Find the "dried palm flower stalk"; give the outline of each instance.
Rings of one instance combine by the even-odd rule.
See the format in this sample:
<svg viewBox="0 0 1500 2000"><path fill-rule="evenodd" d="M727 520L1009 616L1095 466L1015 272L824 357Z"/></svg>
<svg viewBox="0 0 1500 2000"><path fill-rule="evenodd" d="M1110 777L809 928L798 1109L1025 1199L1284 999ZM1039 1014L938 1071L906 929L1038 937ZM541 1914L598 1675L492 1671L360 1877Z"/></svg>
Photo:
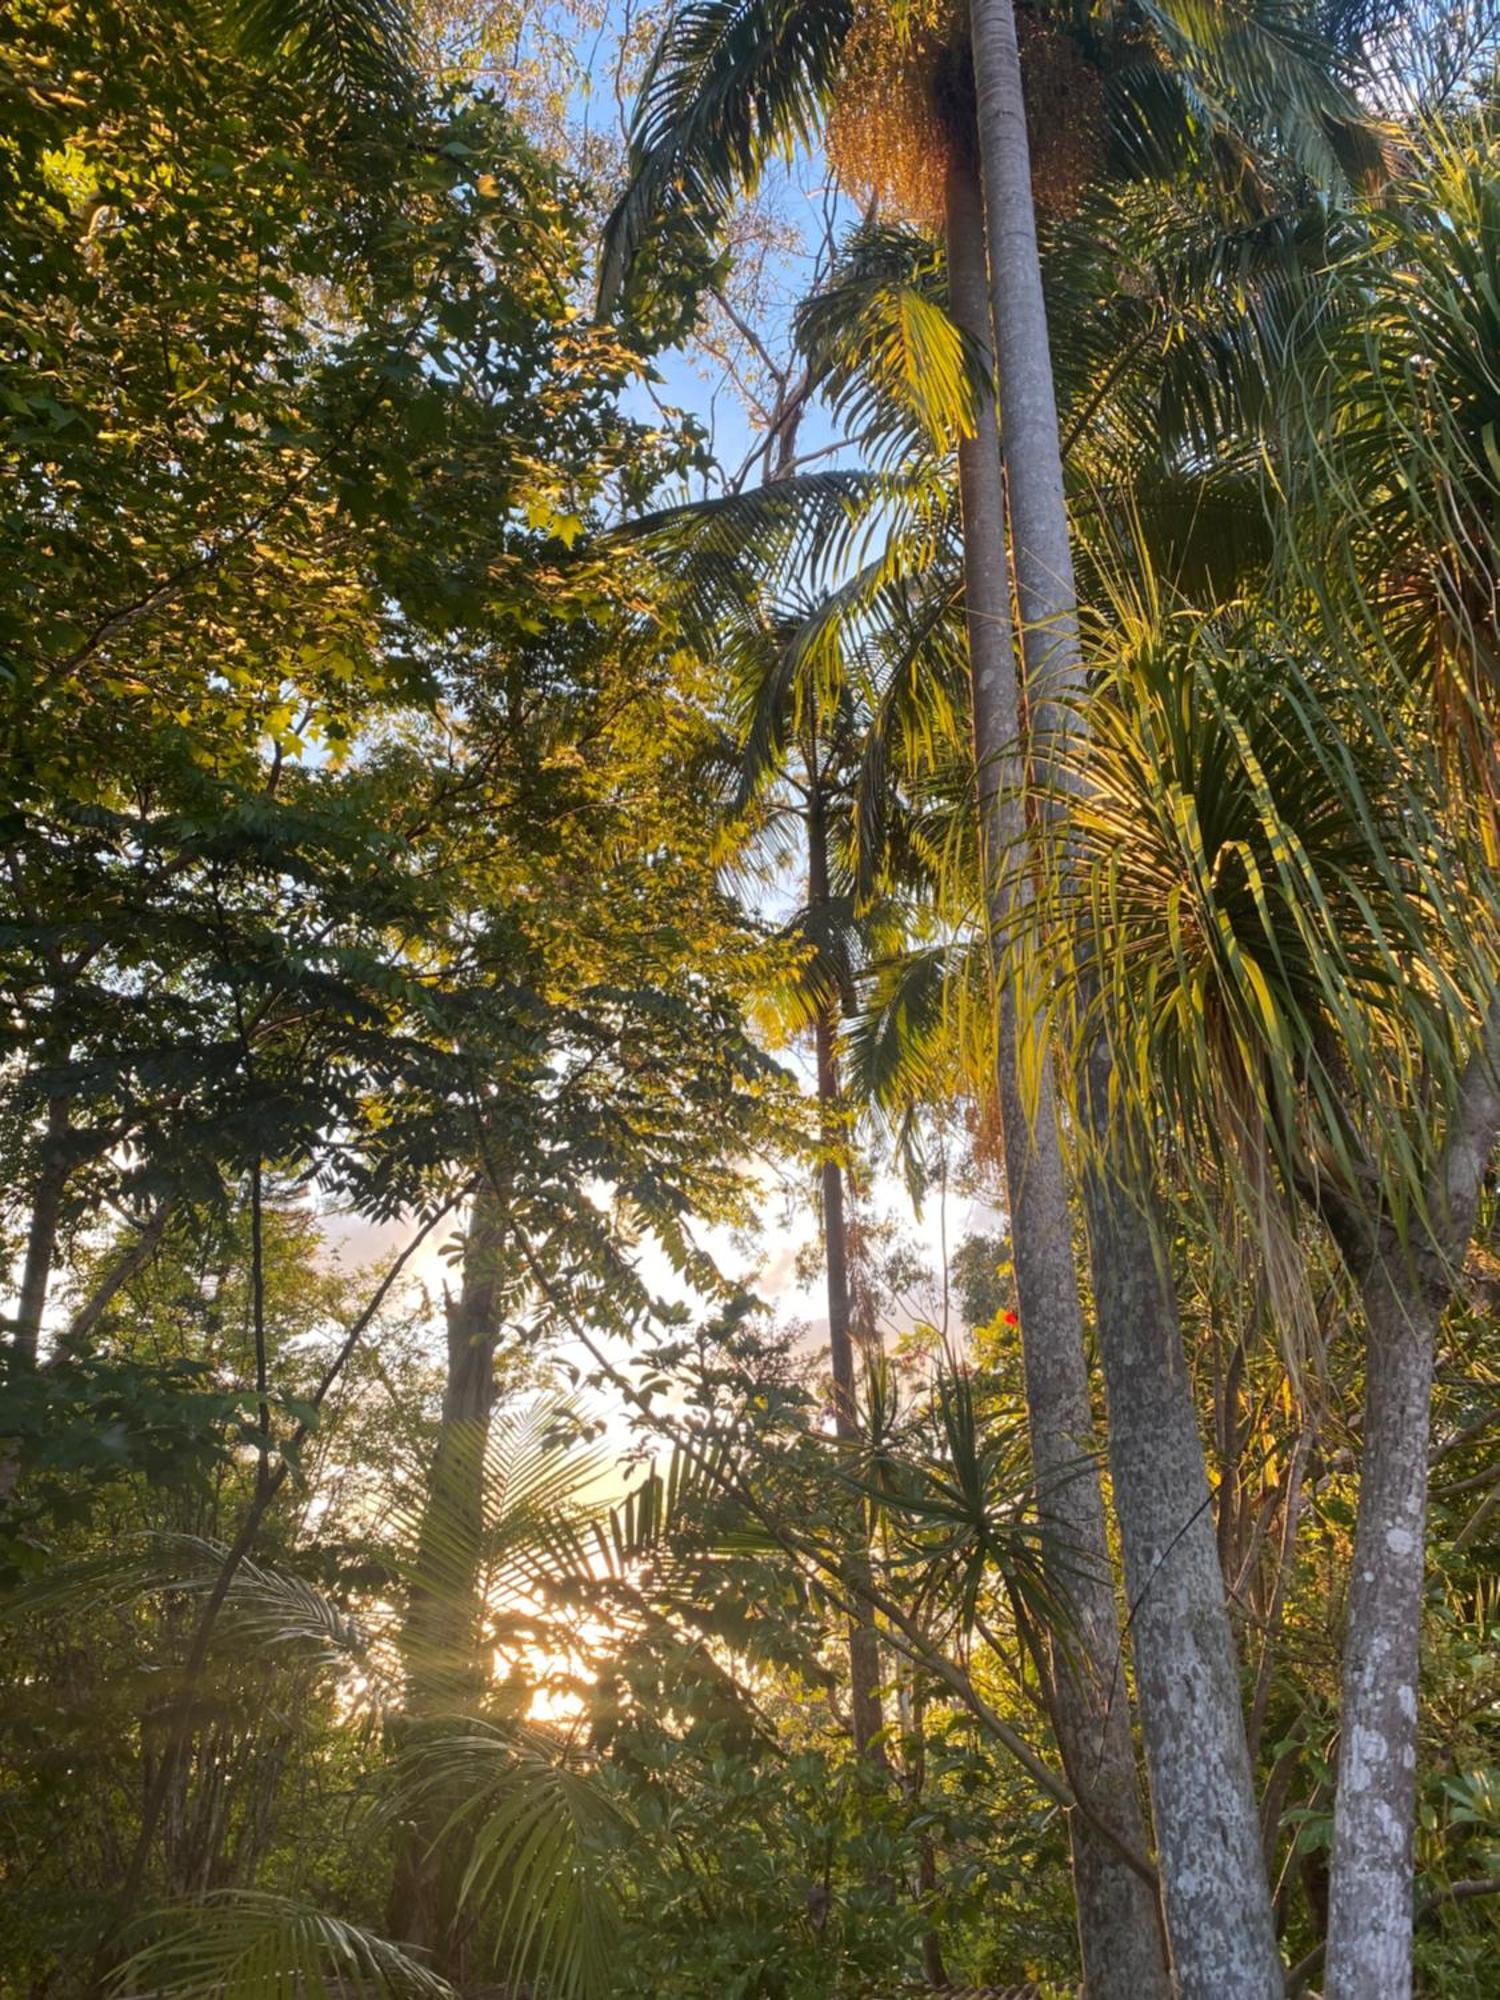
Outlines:
<svg viewBox="0 0 1500 2000"><path fill-rule="evenodd" d="M1085 56L1073 35L1030 7L1017 7L1016 20L1030 143L1034 202L1039 216L1062 219L1075 211L1084 191L1100 172L1105 136L1104 86L1100 70Z"/></svg>
<svg viewBox="0 0 1500 2000"><path fill-rule="evenodd" d="M943 224L945 172L953 146L971 144L966 127L973 116L963 8L951 0L857 0L846 50L846 79L827 128L827 152L840 180L854 195L877 203L883 213L935 231ZM1074 212L1085 189L1099 172L1105 142L1104 79L1070 32L1030 6L1018 6L1016 14L1037 211L1046 218L1064 217ZM958 88L954 64L961 65L966 82Z"/></svg>
<svg viewBox="0 0 1500 2000"><path fill-rule="evenodd" d="M932 230L942 228L948 136L933 96L932 79L940 56L959 38L961 15L953 0L857 0L846 50L846 79L827 128L827 153L844 186L857 195L877 202L883 213Z"/></svg>

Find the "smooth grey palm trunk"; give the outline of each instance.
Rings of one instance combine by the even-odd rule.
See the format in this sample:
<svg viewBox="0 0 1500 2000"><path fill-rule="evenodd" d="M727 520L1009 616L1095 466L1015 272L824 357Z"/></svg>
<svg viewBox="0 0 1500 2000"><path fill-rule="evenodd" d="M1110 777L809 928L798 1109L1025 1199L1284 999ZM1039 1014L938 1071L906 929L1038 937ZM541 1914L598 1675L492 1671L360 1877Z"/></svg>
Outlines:
<svg viewBox="0 0 1500 2000"><path fill-rule="evenodd" d="M1044 1048L1031 1053L1040 1073L1033 1116L1021 1089L1014 996L1002 979L999 989L997 1069L1032 1457L1051 1583L1069 1606L1076 1627L1053 1657L1056 1735L1070 1783L1091 1812L1138 1852L1147 1846L1131 1734L1092 1412L1069 1202L1057 1126L1050 1057ZM1019 684L1011 610L999 437L992 395L979 397L975 433L958 447L976 767L992 939L999 945L1028 877L1018 862L1026 834L1021 796ZM1077 1923L1089 2000L1163 2000L1169 1989L1155 1898L1149 1886L1080 1814L1070 1820ZM955 153L947 176L947 246L951 309L957 325L987 352L990 312L982 198L972 163Z"/></svg>
<svg viewBox="0 0 1500 2000"><path fill-rule="evenodd" d="M1184 2000L1279 2000L1284 1981L1263 1862L1232 1637L1215 1545L1203 1453L1170 1285L1159 1261L1155 1229L1119 1135L1107 1126L1109 1051L1099 1048L1089 1065L1086 1093L1100 1111L1085 1199L1109 1417L1110 1461L1132 1611L1132 1632L1173 1972ZM1034 752L1045 761L1048 744L1078 727L1083 678L1054 386L1031 189L1029 144L1012 0L972 0L971 17L981 160L1011 540Z"/></svg>
<svg viewBox="0 0 1500 2000"><path fill-rule="evenodd" d="M852 1445L859 1435L853 1342L844 1179L839 1153L843 1140L842 1095L836 1049L837 1012L834 1002L819 1005L814 1030L822 1160L820 1186L825 1255L830 1367L833 1379L835 1428L841 1444ZM849 1624L852 1734L857 1755L883 1774L889 1766L879 1735L883 1727L879 1642L872 1611L858 1594L857 1583L870 1572L861 1516L857 1546L851 1550L855 1605ZM831 896L826 808L819 779L817 745L811 744L807 759L808 909L814 916L827 911Z"/></svg>

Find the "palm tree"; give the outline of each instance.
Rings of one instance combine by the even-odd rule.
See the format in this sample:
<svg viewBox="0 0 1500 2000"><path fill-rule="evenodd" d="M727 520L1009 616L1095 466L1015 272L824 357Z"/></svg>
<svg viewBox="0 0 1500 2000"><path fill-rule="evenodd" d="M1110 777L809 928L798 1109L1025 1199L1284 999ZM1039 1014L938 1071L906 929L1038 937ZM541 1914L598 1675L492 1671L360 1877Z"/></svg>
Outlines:
<svg viewBox="0 0 1500 2000"><path fill-rule="evenodd" d="M847 869L850 773L857 751L858 718L848 696L828 702L786 667L796 648L799 620L764 612L753 600L746 604L734 641L725 649L730 658L736 735L728 788L736 812L757 811L763 821L795 826L803 849L806 897L782 927L799 960L783 1000L792 1019L812 1030L818 1117L819 1181L835 1432L843 1448L853 1451L860 1437L846 1174L850 1118L841 1072L842 1021L852 1008L857 965L888 922L883 912L859 910ZM878 1631L868 1604L859 1598L848 1630L852 1733L857 1756L878 1773L889 1769L881 1738L884 1725ZM868 1540L862 1523L851 1554L856 1570L868 1573Z"/></svg>
<svg viewBox="0 0 1500 2000"><path fill-rule="evenodd" d="M1164 1693L1183 1624L1201 1637L1192 1684L1205 1698L1177 1712L1169 1699L1148 1705L1147 1724L1174 1952L1182 1978L1225 1993L1265 1994L1279 1975L1237 1698L1234 1657L1211 1535L1174 1540L1208 1495L1173 1308L1161 1285L1151 1233L1111 1179L1094 1177L1095 1283L1102 1321L1156 1328L1152 1350L1128 1356L1122 1340L1104 1342L1122 1361L1111 1381L1124 1395L1113 1461L1134 1596L1153 1583L1138 1631ZM660 47L641 100L632 185L613 216L602 270L605 295L617 286L646 216L660 203L711 218L775 145L803 136L838 83L849 18L840 7L761 7L751 10L695 7ZM1013 17L1008 6L974 16L975 58L987 33L1010 31L998 106L993 57L979 68L991 279L1001 314L996 326L1020 601L1029 639L1027 666L1044 726L1050 677L1076 663L1069 538L1031 199L1028 140ZM1033 1205L1019 1279L1030 1383L1051 1399L1031 1412L1038 1466L1079 1458L1079 1383L1087 1382L1061 1166L1054 1122L1026 1119L1014 1063L1014 1036L1002 1034L1001 1097L1010 1109L1006 1146L1012 1201ZM971 455L967 580L990 579L987 600L1004 610L1009 600L1002 510L982 507ZM1096 1922L1080 1874L1080 1917L1091 1937L1100 1991L1114 1974L1139 1987L1156 1944L1138 1921L1130 1953L1120 1951L1118 1922ZM1133 1509L1129 1495L1156 1496L1149 1435L1168 1416L1178 1476L1165 1505ZM1300 70L1288 120L1309 148L1308 129L1338 130ZM1224 1831L1224 1879L1202 1865L1200 1803L1203 1776ZM1206 68L1257 73L1254 9L1247 10L1248 35L1219 42ZM1197 49L1176 9L1150 9L1192 89ZM1013 662L1008 703L975 697L976 731L1001 726L1020 711ZM1083 1555L1105 1570L1102 1506L1087 1503L1074 1527L1097 1535ZM1001 773L1015 734L975 740L981 773ZM986 696L1004 686L1006 650L992 610ZM1141 1901L1136 1885L1121 1881L1115 1911ZM1124 1803L1130 1789L1117 1762L1108 1791ZM1157 1573L1165 1550L1173 1549L1172 1589ZM1080 1719L1080 1740L1098 1727L1097 1711ZM1025 500L1017 500L1018 450L1024 461ZM1119 1639L1101 1646L1113 1667ZM993 867L1000 828L989 828Z"/></svg>
<svg viewBox="0 0 1500 2000"><path fill-rule="evenodd" d="M1447 961L1466 973L1423 1052L1434 1100L1366 1123L1378 1140L1354 1142L1346 1171L1325 1188L1306 1181L1362 1294L1367 1331L1365 1432L1342 1678L1340 1759L1332 1863L1326 1990L1341 2000L1410 1992L1418 1663L1423 1585L1431 1383L1439 1324L1463 1263L1487 1166L1500 1133L1500 1020L1490 882L1496 847L1494 724L1500 697L1500 553L1493 439L1500 398L1496 377L1497 192L1492 112L1432 136L1338 275L1346 302L1310 368L1311 440L1294 537L1294 571L1332 630L1350 639L1402 746L1417 745L1416 769L1435 761L1439 801L1430 852L1453 859L1443 871L1464 912L1442 954L1428 944L1423 966Z"/></svg>
<svg viewBox="0 0 1500 2000"><path fill-rule="evenodd" d="M1240 1699L1238 1668L1212 1526L1206 1469L1170 1282L1163 1271L1149 1200L1111 1123L1110 1046L1101 1036L1087 1053L1083 1097L1096 1146L1084 1177L1094 1289L1109 1408L1109 1438L1168 1925L1176 1977L1188 1992L1273 2000L1282 1984ZM1017 600L1034 739L1045 759L1079 715L1084 682L1049 335L1036 232L1024 90L1012 0L973 0L971 22L993 321Z"/></svg>
<svg viewBox="0 0 1500 2000"><path fill-rule="evenodd" d="M1076 1646L1055 1659L1057 1731L1065 1765L1099 1814L1132 1846L1145 1848L1144 1831L1127 1706L1116 1694L1121 1636L1113 1589L1070 1215L1050 1056L1044 1037L1022 1058L1015 992L1002 970L997 992L996 1069L1022 1333L1028 1415L1041 1520L1060 1553L1078 1629ZM964 529L964 582L986 892L993 947L1004 944L1016 899L1026 897L1027 870L1014 864L1026 845L1021 709L1006 553L1005 496L994 394L985 380L978 396L974 431L958 445L958 473ZM1168 1990L1150 1888L1084 1823L1072 1829L1081 1943L1090 1992L1153 1995ZM990 295L982 206L972 165L955 150L948 171L946 214L950 300L956 324L983 349L989 347ZM1027 1072L1036 1079L1030 1096L1022 1088Z"/></svg>

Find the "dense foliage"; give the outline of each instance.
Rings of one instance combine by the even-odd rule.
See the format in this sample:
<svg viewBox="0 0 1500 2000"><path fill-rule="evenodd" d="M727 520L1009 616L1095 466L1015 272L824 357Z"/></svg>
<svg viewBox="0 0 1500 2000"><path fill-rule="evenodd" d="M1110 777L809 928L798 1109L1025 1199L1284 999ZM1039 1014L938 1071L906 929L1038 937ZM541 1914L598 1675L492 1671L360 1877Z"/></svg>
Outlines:
<svg viewBox="0 0 1500 2000"><path fill-rule="evenodd" d="M979 1984L1117 2000L1132 1958L1098 1948L1102 1870L1132 1884L1157 1992L1214 2000L1324 1989L1339 2000L1491 1994L1500 1855L1499 1416L1500 860L1500 204L1495 20L1485 7L1163 1L956 8L705 0L647 23L341 0L10 0L0 60L0 699L0 1235L8 1276L0 1393L0 1996L476 1993L525 2000L850 2000ZM986 33L1013 37L1051 346L1023 355L1000 307L966 319L963 220L990 205L989 286L1006 252ZM775 158L823 141L847 185L795 311L746 320L780 226L752 206ZM1217 1899L1236 1810L1254 1829L1244 1939L1261 1919L1274 1984L1246 1945L1211 1993L1188 1941L1185 1851ZM1041 358L1078 585L1037 577L1015 382ZM689 363L747 389L759 440L738 472L665 388ZM1175 1407L1203 1496L1154 1543L1129 1436L1139 1408L1165 1468ZM639 92L623 152L598 137L555 56L589 34ZM1155 1674L1160 1635L1222 1659L1227 1697L1179 1735ZM1046 1399L1068 1306L1036 1280L1041 1229L1068 1275L1079 1391L1061 1431ZM1358 1892L1398 1981L1376 1987L1340 1913ZM1051 1222L1020 1174L1060 1169ZM1207 1563L1163 1610L1194 1535Z"/></svg>

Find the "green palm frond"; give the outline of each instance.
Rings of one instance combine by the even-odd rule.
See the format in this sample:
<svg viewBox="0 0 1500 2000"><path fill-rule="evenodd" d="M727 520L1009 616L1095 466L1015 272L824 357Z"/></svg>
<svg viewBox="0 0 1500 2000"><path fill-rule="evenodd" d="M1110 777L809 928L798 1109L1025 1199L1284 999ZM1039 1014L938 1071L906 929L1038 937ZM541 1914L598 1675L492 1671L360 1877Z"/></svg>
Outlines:
<svg viewBox="0 0 1500 2000"><path fill-rule="evenodd" d="M304 1658L309 1652L329 1663L365 1655L370 1638L361 1621L345 1613L323 1593L289 1570L244 1560L229 1587L223 1618L225 1640L249 1642L256 1647L298 1646ZM200 1571L186 1587L200 1593L211 1586L212 1571ZM213 1545L206 1545L205 1553L214 1554Z"/></svg>
<svg viewBox="0 0 1500 2000"><path fill-rule="evenodd" d="M1237 150L1245 171L1269 143L1317 187L1331 189L1377 182L1388 169L1382 135L1341 75L1312 8L1300 0L1137 0L1136 12L1161 50L1165 72L1191 124Z"/></svg>
<svg viewBox="0 0 1500 2000"><path fill-rule="evenodd" d="M467 1857L459 1889L461 1904L484 1912L495 1927L506 1977L537 1979L556 2000L591 2000L609 1989L611 1942L618 1919L607 1881L609 1849L630 1835L630 1823L580 1764L568 1761L555 1741L535 1729L460 1718L413 1741L390 1775L381 1815L436 1826L434 1845L453 1844Z"/></svg>
<svg viewBox="0 0 1500 2000"><path fill-rule="evenodd" d="M1200 470L1247 434L1256 437L1274 412L1271 396L1291 338L1306 339L1310 316L1326 299L1326 267L1337 250L1338 228L1319 202L1249 221L1226 221L1181 190L1107 184L1092 190L1075 215L1049 232L1045 271L1049 291L1068 316L1070 338L1059 346L1057 369L1063 433L1071 455L1093 468L1092 454L1102 443L1113 465L1137 459L1164 469L1186 460Z"/></svg>
<svg viewBox="0 0 1500 2000"><path fill-rule="evenodd" d="M588 1497L608 1465L608 1454L601 1448L580 1443L576 1432L586 1415L577 1399L544 1397L500 1412L492 1421L485 1461L485 1524L483 1554L487 1595L493 1600L530 1588L536 1577L539 1557L552 1549L551 1537L560 1523L594 1518L600 1503Z"/></svg>
<svg viewBox="0 0 1500 2000"><path fill-rule="evenodd" d="M212 17L236 46L261 59L293 64L348 114L389 106L408 97L414 81L414 38L412 16L406 0L204 0Z"/></svg>
<svg viewBox="0 0 1500 2000"><path fill-rule="evenodd" d="M105 1610L137 1604L155 1596L202 1599L216 1588L228 1549L212 1539L177 1533L155 1532L137 1538L104 1556L77 1565L61 1565L8 1599L0 1611L0 1622L43 1614L93 1616ZM285 1650L301 1663L337 1664L364 1657L370 1638L364 1626L291 1569L242 1558L228 1583L214 1643L220 1648Z"/></svg>
<svg viewBox="0 0 1500 2000"><path fill-rule="evenodd" d="M1494 121L1481 117L1449 130L1434 130L1334 275L1346 308L1303 347L1299 417L1312 449L1299 464L1294 492L1299 581L1327 606L1327 616L1357 618L1379 651L1392 681L1427 699L1458 787L1500 793L1494 746L1500 706L1500 190L1494 170Z"/></svg>
<svg viewBox="0 0 1500 2000"><path fill-rule="evenodd" d="M393 1944L357 1926L287 1897L249 1889L223 1890L149 1912L132 1926L138 1942L110 1985L121 2000L257 2000L329 2000L357 1994L365 2000L446 2000L452 1991L445 1981Z"/></svg>
<svg viewBox="0 0 1500 2000"><path fill-rule="evenodd" d="M839 68L852 17L850 0L686 0L671 13L639 94L632 126L629 184L606 224L598 290L604 310L618 297L641 245L666 217L685 221L707 241L719 233L734 193L753 188L771 157L811 140Z"/></svg>
<svg viewBox="0 0 1500 2000"><path fill-rule="evenodd" d="M588 1416L576 1398L541 1395L500 1408L486 1422L446 1426L429 1475L413 1477L391 1498L383 1530L384 1560L423 1615L408 1619L400 1637L410 1696L423 1711L442 1713L467 1704L476 1680L476 1654L490 1620L525 1628L545 1625L547 1599L587 1578L590 1562L580 1540L604 1503L589 1497L609 1462L605 1451L579 1440Z"/></svg>
<svg viewBox="0 0 1500 2000"><path fill-rule="evenodd" d="M637 1565L658 1558L674 1536L686 1528L696 1530L723 1506L726 1489L731 1489L739 1475L737 1452L731 1438L707 1436L692 1446L679 1442L667 1456L664 1471L654 1466L594 1530L600 1556L612 1575L624 1576Z"/></svg>
<svg viewBox="0 0 1500 2000"><path fill-rule="evenodd" d="M1423 1202L1429 1159L1427 1104L1456 1081L1456 1037L1473 1012L1494 946L1443 859L1442 836L1358 676L1296 662L1305 637L1249 623L1158 613L1119 633L1112 676L1090 700L1090 745L1078 755L1059 824L1055 876L1041 900L1030 944L1012 952L1018 992L1031 1009L1055 1004L1059 966L1052 946L1071 906L1078 914L1083 958L1071 971L1075 1028L1085 1048L1102 1032L1112 1046L1124 1125L1147 1143L1184 1149L1200 1190L1228 1189L1257 1224L1267 1259L1294 1283L1292 1190L1324 1174L1361 1193L1365 1138L1347 1107L1371 1104L1385 1172L1379 1198L1399 1223ZM1289 1289L1277 1302L1301 1326L1300 1304Z"/></svg>
<svg viewBox="0 0 1500 2000"><path fill-rule="evenodd" d="M890 539L921 537L950 505L942 479L930 464L883 472L836 470L803 474L713 499L674 506L639 518L621 536L641 545L682 590L684 611L696 642L711 646L722 613L773 600L807 599L840 584L850 574L882 560Z"/></svg>
<svg viewBox="0 0 1500 2000"><path fill-rule="evenodd" d="M967 953L949 944L933 944L908 951L877 966L849 1033L851 1082L856 1090L894 1121L916 1103L940 1101L951 1094L954 1068L954 1038L951 1005L954 980L962 977Z"/></svg>
<svg viewBox="0 0 1500 2000"><path fill-rule="evenodd" d="M827 283L800 305L795 321L798 344L835 417L857 436L866 457L900 461L919 448L944 453L974 430L977 395L983 390L988 357L953 324L946 311L946 278L942 258L932 240L913 230L866 221L846 237Z"/></svg>

